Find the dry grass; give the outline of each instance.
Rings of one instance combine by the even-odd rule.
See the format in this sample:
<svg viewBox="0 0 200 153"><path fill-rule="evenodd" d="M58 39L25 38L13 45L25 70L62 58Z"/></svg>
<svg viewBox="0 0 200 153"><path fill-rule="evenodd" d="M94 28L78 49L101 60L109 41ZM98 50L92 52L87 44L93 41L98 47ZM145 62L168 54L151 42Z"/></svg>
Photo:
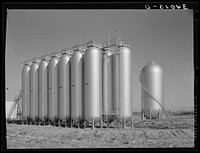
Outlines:
<svg viewBox="0 0 200 153"><path fill-rule="evenodd" d="M90 128L82 129L47 126L21 125L12 124L8 124L7 129L7 145L8 149L15 148L158 148L162 147L166 148L171 147L194 147L194 140L193 119L193 115L171 115L172 123L162 120L154 121L144 120L140 120L140 115L135 115L134 121L134 125L135 129L129 129L131 128L123 129L118 128L114 129L105 128L107 129L97 129L91 130Z"/></svg>

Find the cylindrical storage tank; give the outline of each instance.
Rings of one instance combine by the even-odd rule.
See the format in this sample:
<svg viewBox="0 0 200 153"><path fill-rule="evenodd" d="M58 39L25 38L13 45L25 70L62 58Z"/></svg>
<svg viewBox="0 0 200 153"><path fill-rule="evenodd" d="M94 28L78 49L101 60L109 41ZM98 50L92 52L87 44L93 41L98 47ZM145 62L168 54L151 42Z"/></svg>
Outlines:
<svg viewBox="0 0 200 153"><path fill-rule="evenodd" d="M92 121L97 122L101 120L102 92L102 53L100 49L99 49L97 45L96 47L93 43L90 47L89 45L88 48L85 53L84 58L84 69L85 97L85 119L88 121Z"/></svg>
<svg viewBox="0 0 200 153"><path fill-rule="evenodd" d="M141 87L141 100L142 112L144 113L144 117L145 117L148 119L155 119L159 118L159 113L161 113L163 104L163 71L161 67L153 61L153 62L148 63L142 70L140 75Z"/></svg>
<svg viewBox="0 0 200 153"><path fill-rule="evenodd" d="M29 95L30 99L29 101L30 117L32 121L33 119L33 121L37 119L38 119L38 64L35 60L30 67L29 83L29 90L30 88Z"/></svg>
<svg viewBox="0 0 200 153"><path fill-rule="evenodd" d="M48 64L46 60L44 59L43 58L39 65L38 72L38 92L39 98L38 96L39 106L39 119L43 121L47 120L48 116L48 90L47 85L48 87L47 80L47 68Z"/></svg>
<svg viewBox="0 0 200 153"><path fill-rule="evenodd" d="M49 120L52 121L56 121L58 120L59 112L59 106L58 89L58 61L57 57L53 55L50 60L48 64L48 95L49 105L48 109L49 113Z"/></svg>
<svg viewBox="0 0 200 153"><path fill-rule="evenodd" d="M22 120L27 120L29 117L29 75L30 67L28 63L26 63L23 68L22 71L21 78L22 78L21 82L22 80Z"/></svg>
<svg viewBox="0 0 200 153"><path fill-rule="evenodd" d="M103 120L106 121L112 122L113 120L114 111L113 102L113 76L112 69L113 71L112 62L112 49L108 48L104 49L103 50L103 63L102 61L103 69L102 73L103 75L103 80L102 78L103 84L103 89L102 108Z"/></svg>
<svg viewBox="0 0 200 153"><path fill-rule="evenodd" d="M71 108L71 115L72 119L74 122L78 121L82 122L84 119L84 67L83 58L84 50L81 50L77 49L76 51L75 49L72 55L71 62L71 103L72 101Z"/></svg>
<svg viewBox="0 0 200 153"><path fill-rule="evenodd" d="M59 84L60 106L59 117L61 121L66 121L70 120L71 114L71 91L70 93L71 89L70 90L71 86L71 77L70 68L71 70L70 63L70 55L64 52L61 57L59 61Z"/></svg>
<svg viewBox="0 0 200 153"><path fill-rule="evenodd" d="M132 77L131 79L131 51L129 47L125 46L122 45L117 48L117 52L113 57L113 62L114 80L114 110L120 117L120 119L124 119L127 121L131 119L132 117L132 100L131 96L132 92L131 81Z"/></svg>
<svg viewBox="0 0 200 153"><path fill-rule="evenodd" d="M120 110L121 96L121 91L118 89L120 89L119 86L121 83L121 79L120 81L119 76L120 78L119 73L120 75L119 71L120 67L119 66L119 59L120 55L117 51L114 55L113 53L112 59L113 65L113 110L116 115L119 115L120 114Z"/></svg>

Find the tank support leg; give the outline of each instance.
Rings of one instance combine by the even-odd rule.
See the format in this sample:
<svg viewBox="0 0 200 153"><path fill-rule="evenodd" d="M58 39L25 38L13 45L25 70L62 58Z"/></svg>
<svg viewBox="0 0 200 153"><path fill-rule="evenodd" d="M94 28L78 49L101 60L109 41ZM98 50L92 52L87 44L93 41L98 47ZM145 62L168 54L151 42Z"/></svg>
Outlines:
<svg viewBox="0 0 200 153"><path fill-rule="evenodd" d="M162 119L162 111L159 111L159 119Z"/></svg>
<svg viewBox="0 0 200 153"><path fill-rule="evenodd" d="M101 118L100 125L102 129L102 127L103 121L102 116L101 114Z"/></svg>
<svg viewBox="0 0 200 153"><path fill-rule="evenodd" d="M83 124L84 122L84 130L86 127L86 121L85 118Z"/></svg>
<svg viewBox="0 0 200 153"><path fill-rule="evenodd" d="M92 129L94 129L94 117L92 117Z"/></svg>
<svg viewBox="0 0 200 153"><path fill-rule="evenodd" d="M116 113L114 121L115 126L115 130L117 128L118 124L117 114Z"/></svg>
<svg viewBox="0 0 200 153"><path fill-rule="evenodd" d="M107 125L108 129L110 126L109 121L109 117L108 115L106 119Z"/></svg>
<svg viewBox="0 0 200 153"><path fill-rule="evenodd" d="M152 117L151 116L152 115L151 112L151 108L150 110L150 121Z"/></svg>
<svg viewBox="0 0 200 153"><path fill-rule="evenodd" d="M131 126L132 129L134 129L133 124L133 113L132 113Z"/></svg>
<svg viewBox="0 0 200 153"><path fill-rule="evenodd" d="M144 113L145 113L143 109L142 112L142 120L145 120L145 116Z"/></svg>
<svg viewBox="0 0 200 153"><path fill-rule="evenodd" d="M80 120L78 116L78 130L80 127Z"/></svg>
<svg viewBox="0 0 200 153"><path fill-rule="evenodd" d="M72 117L71 119L71 129L72 127Z"/></svg>
<svg viewBox="0 0 200 153"><path fill-rule="evenodd" d="M124 120L123 128L126 129L126 117L125 116L123 120Z"/></svg>
<svg viewBox="0 0 200 153"><path fill-rule="evenodd" d="M119 124L118 115L119 114L116 114L114 122L115 122L115 128L117 128Z"/></svg>
<svg viewBox="0 0 200 153"><path fill-rule="evenodd" d="M141 119L144 120L144 117L143 110L141 110Z"/></svg>

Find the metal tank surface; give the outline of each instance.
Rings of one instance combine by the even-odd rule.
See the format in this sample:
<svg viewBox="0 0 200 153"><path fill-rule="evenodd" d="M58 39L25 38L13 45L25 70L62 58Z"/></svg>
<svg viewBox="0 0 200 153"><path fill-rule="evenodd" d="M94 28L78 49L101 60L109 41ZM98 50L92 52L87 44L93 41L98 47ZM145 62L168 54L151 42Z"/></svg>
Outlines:
<svg viewBox="0 0 200 153"><path fill-rule="evenodd" d="M22 120L27 120L29 117L29 74L30 68L29 64L25 64L22 70L22 72L21 76L22 80L21 79L22 83Z"/></svg>
<svg viewBox="0 0 200 153"><path fill-rule="evenodd" d="M50 121L55 123L55 121L58 121L59 112L58 108L59 110L59 106L58 89L58 60L56 56L51 56L51 58L48 65L48 95L49 105L48 109L49 113L49 119Z"/></svg>
<svg viewBox="0 0 200 153"><path fill-rule="evenodd" d="M121 46L123 47L118 48L120 49L121 63L121 90L122 88L121 97L122 102L121 105L121 110L120 114L122 118L126 118L126 120L131 119L132 115L132 101L131 97L132 93L131 80L131 70L132 72L131 65L131 52L130 48Z"/></svg>
<svg viewBox="0 0 200 153"><path fill-rule="evenodd" d="M116 51L116 53L113 57L113 63L114 83L114 91L113 95L114 99L114 110L116 114L120 117L119 120L124 120L125 122L132 119L132 100L131 96L132 92L131 81L132 83L131 76L131 51L129 47L125 46L119 46Z"/></svg>
<svg viewBox="0 0 200 153"><path fill-rule="evenodd" d="M47 85L48 87L47 80L47 68L48 64L46 60L44 59L42 59L39 65L38 72L38 92L39 98L38 96L39 108L39 118L42 122L43 121L47 120L48 116L48 94Z"/></svg>
<svg viewBox="0 0 200 153"><path fill-rule="evenodd" d="M85 117L86 121L92 121L93 125L99 121L101 121L102 94L102 52L99 48L99 45L93 44L89 46L84 55L84 69L85 97Z"/></svg>
<svg viewBox="0 0 200 153"><path fill-rule="evenodd" d="M71 60L71 103L71 116L72 120L74 123L78 122L78 126L79 128L81 123L82 124L84 120L84 66L83 57L84 53L84 49L79 49L81 48L74 50Z"/></svg>
<svg viewBox="0 0 200 153"><path fill-rule="evenodd" d="M113 103L113 74L112 59L113 53L112 55L113 50L109 48L105 48L104 50L103 48L103 63L102 61L103 67L103 72L102 70L103 78L103 90L102 107L103 121L108 123L113 121L114 120L114 116Z"/></svg>
<svg viewBox="0 0 200 153"><path fill-rule="evenodd" d="M120 112L119 113L120 109L121 95L121 94L119 86L120 83L121 85L121 80L119 80L119 55L120 55L119 53L115 53L115 55L114 53L112 57L113 71L113 110L116 115L119 116Z"/></svg>
<svg viewBox="0 0 200 153"><path fill-rule="evenodd" d="M142 106L141 110L143 115L148 119L158 119L160 114L162 110L161 106L163 106L163 71L161 67L153 61L153 62L148 63L142 70L140 75L141 89L141 106ZM158 103L159 101L159 105Z"/></svg>
<svg viewBox="0 0 200 153"><path fill-rule="evenodd" d="M35 60L30 67L29 83L29 89L30 89L29 93L30 95L29 94L30 99L29 101L30 117L33 122L37 120L38 118L38 64Z"/></svg>
<svg viewBox="0 0 200 153"><path fill-rule="evenodd" d="M71 67L70 55L68 55L65 51L60 58L59 63L59 84L60 106L59 117L61 121L66 123L69 119L70 121L71 113L71 95L70 91L71 79L70 81L71 76L70 71Z"/></svg>

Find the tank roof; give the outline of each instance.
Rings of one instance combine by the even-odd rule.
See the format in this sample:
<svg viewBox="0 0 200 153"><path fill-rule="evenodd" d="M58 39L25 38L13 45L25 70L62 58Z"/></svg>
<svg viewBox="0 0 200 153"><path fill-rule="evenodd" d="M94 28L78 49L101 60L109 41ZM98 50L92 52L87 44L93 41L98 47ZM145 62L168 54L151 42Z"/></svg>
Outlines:
<svg viewBox="0 0 200 153"><path fill-rule="evenodd" d="M156 66L160 68L161 69L163 68L153 60L153 61L148 62L144 67L143 67L141 72L145 70L150 68L152 66Z"/></svg>
<svg viewBox="0 0 200 153"><path fill-rule="evenodd" d="M69 54L67 52L62 52L61 55Z"/></svg>
<svg viewBox="0 0 200 153"><path fill-rule="evenodd" d="M29 66L30 66L30 63L26 62L26 63L23 64Z"/></svg>
<svg viewBox="0 0 200 153"><path fill-rule="evenodd" d="M149 65L160 65L158 64L153 60L151 61L149 61L146 65L146 66Z"/></svg>
<svg viewBox="0 0 200 153"><path fill-rule="evenodd" d="M38 63L40 62L36 60L31 63Z"/></svg>
<svg viewBox="0 0 200 153"><path fill-rule="evenodd" d="M153 65L157 64L154 60L149 62L145 65Z"/></svg>
<svg viewBox="0 0 200 153"><path fill-rule="evenodd" d="M51 55L51 57L57 57L57 55Z"/></svg>

